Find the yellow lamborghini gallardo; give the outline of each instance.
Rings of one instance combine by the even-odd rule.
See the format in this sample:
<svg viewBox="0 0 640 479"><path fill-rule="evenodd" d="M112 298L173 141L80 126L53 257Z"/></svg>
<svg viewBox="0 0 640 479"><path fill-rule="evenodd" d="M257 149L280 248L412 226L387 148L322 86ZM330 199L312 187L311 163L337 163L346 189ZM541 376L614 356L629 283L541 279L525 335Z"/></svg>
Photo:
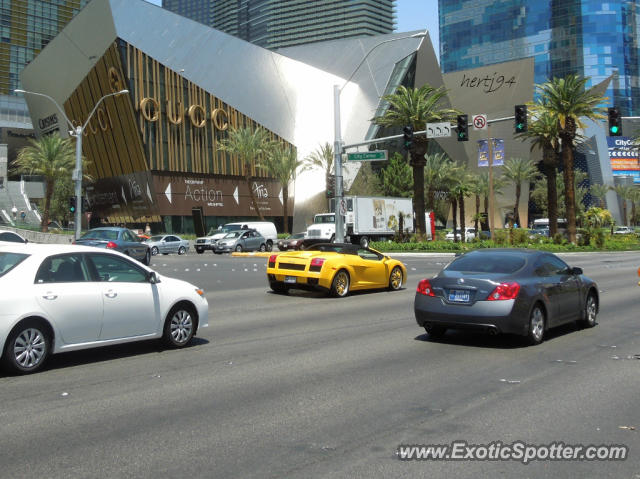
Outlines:
<svg viewBox="0 0 640 479"><path fill-rule="evenodd" d="M324 290L337 297L344 297L351 291L386 288L390 290L397 290L401 288L407 277L406 267L401 262L390 258L375 250L352 244L332 243L322 243L311 246L306 250L286 252L272 255L268 259L267 276L271 289L278 293L285 293L292 288L301 289Z"/></svg>

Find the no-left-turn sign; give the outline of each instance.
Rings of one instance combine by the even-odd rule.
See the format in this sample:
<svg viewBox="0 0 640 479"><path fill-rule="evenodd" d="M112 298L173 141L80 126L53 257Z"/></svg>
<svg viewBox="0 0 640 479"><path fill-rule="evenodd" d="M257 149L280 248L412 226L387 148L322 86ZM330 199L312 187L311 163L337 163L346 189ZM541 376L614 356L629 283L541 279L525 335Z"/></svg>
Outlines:
<svg viewBox="0 0 640 479"><path fill-rule="evenodd" d="M475 130L486 130L487 126L487 116L483 114L479 114L481 115L474 115L472 118L472 122Z"/></svg>

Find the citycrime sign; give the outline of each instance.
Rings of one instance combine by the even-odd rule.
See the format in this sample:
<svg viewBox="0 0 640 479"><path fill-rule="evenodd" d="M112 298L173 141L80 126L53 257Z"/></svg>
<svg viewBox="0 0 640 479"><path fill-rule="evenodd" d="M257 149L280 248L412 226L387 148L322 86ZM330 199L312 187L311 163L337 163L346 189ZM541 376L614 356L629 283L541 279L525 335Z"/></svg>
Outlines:
<svg viewBox="0 0 640 479"><path fill-rule="evenodd" d="M607 137L608 151L613 176L633 176L635 184L640 184L640 165L638 148L634 146L633 141L628 137L621 136L619 137Z"/></svg>

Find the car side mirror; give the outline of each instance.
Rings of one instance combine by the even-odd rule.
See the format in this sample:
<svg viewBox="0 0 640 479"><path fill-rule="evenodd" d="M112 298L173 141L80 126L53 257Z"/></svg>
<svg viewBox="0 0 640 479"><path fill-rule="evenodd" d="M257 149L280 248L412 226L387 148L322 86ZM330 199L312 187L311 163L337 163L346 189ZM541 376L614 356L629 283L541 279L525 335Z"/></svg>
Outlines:
<svg viewBox="0 0 640 479"><path fill-rule="evenodd" d="M574 268L570 268L570 274L577 276L583 274L583 272L582 268L578 267L572 267Z"/></svg>
<svg viewBox="0 0 640 479"><path fill-rule="evenodd" d="M147 273L147 281L152 284L156 284L161 282L161 281L159 277L156 272L152 271Z"/></svg>

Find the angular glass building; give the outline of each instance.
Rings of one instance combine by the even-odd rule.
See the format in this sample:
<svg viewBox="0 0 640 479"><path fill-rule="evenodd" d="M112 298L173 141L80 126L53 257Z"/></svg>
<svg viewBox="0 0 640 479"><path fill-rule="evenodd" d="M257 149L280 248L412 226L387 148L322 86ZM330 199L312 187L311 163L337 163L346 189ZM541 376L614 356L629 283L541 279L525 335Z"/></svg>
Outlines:
<svg viewBox="0 0 640 479"><path fill-rule="evenodd" d="M612 80L606 92L610 104L618 106L624 116L640 115L640 71L639 56L640 0L613 0L606 2L590 0L439 0L441 66L445 73L529 57L535 58L534 83L541 83L552 77L560 77L573 73L591 78L589 86L598 84L612 76Z"/></svg>

